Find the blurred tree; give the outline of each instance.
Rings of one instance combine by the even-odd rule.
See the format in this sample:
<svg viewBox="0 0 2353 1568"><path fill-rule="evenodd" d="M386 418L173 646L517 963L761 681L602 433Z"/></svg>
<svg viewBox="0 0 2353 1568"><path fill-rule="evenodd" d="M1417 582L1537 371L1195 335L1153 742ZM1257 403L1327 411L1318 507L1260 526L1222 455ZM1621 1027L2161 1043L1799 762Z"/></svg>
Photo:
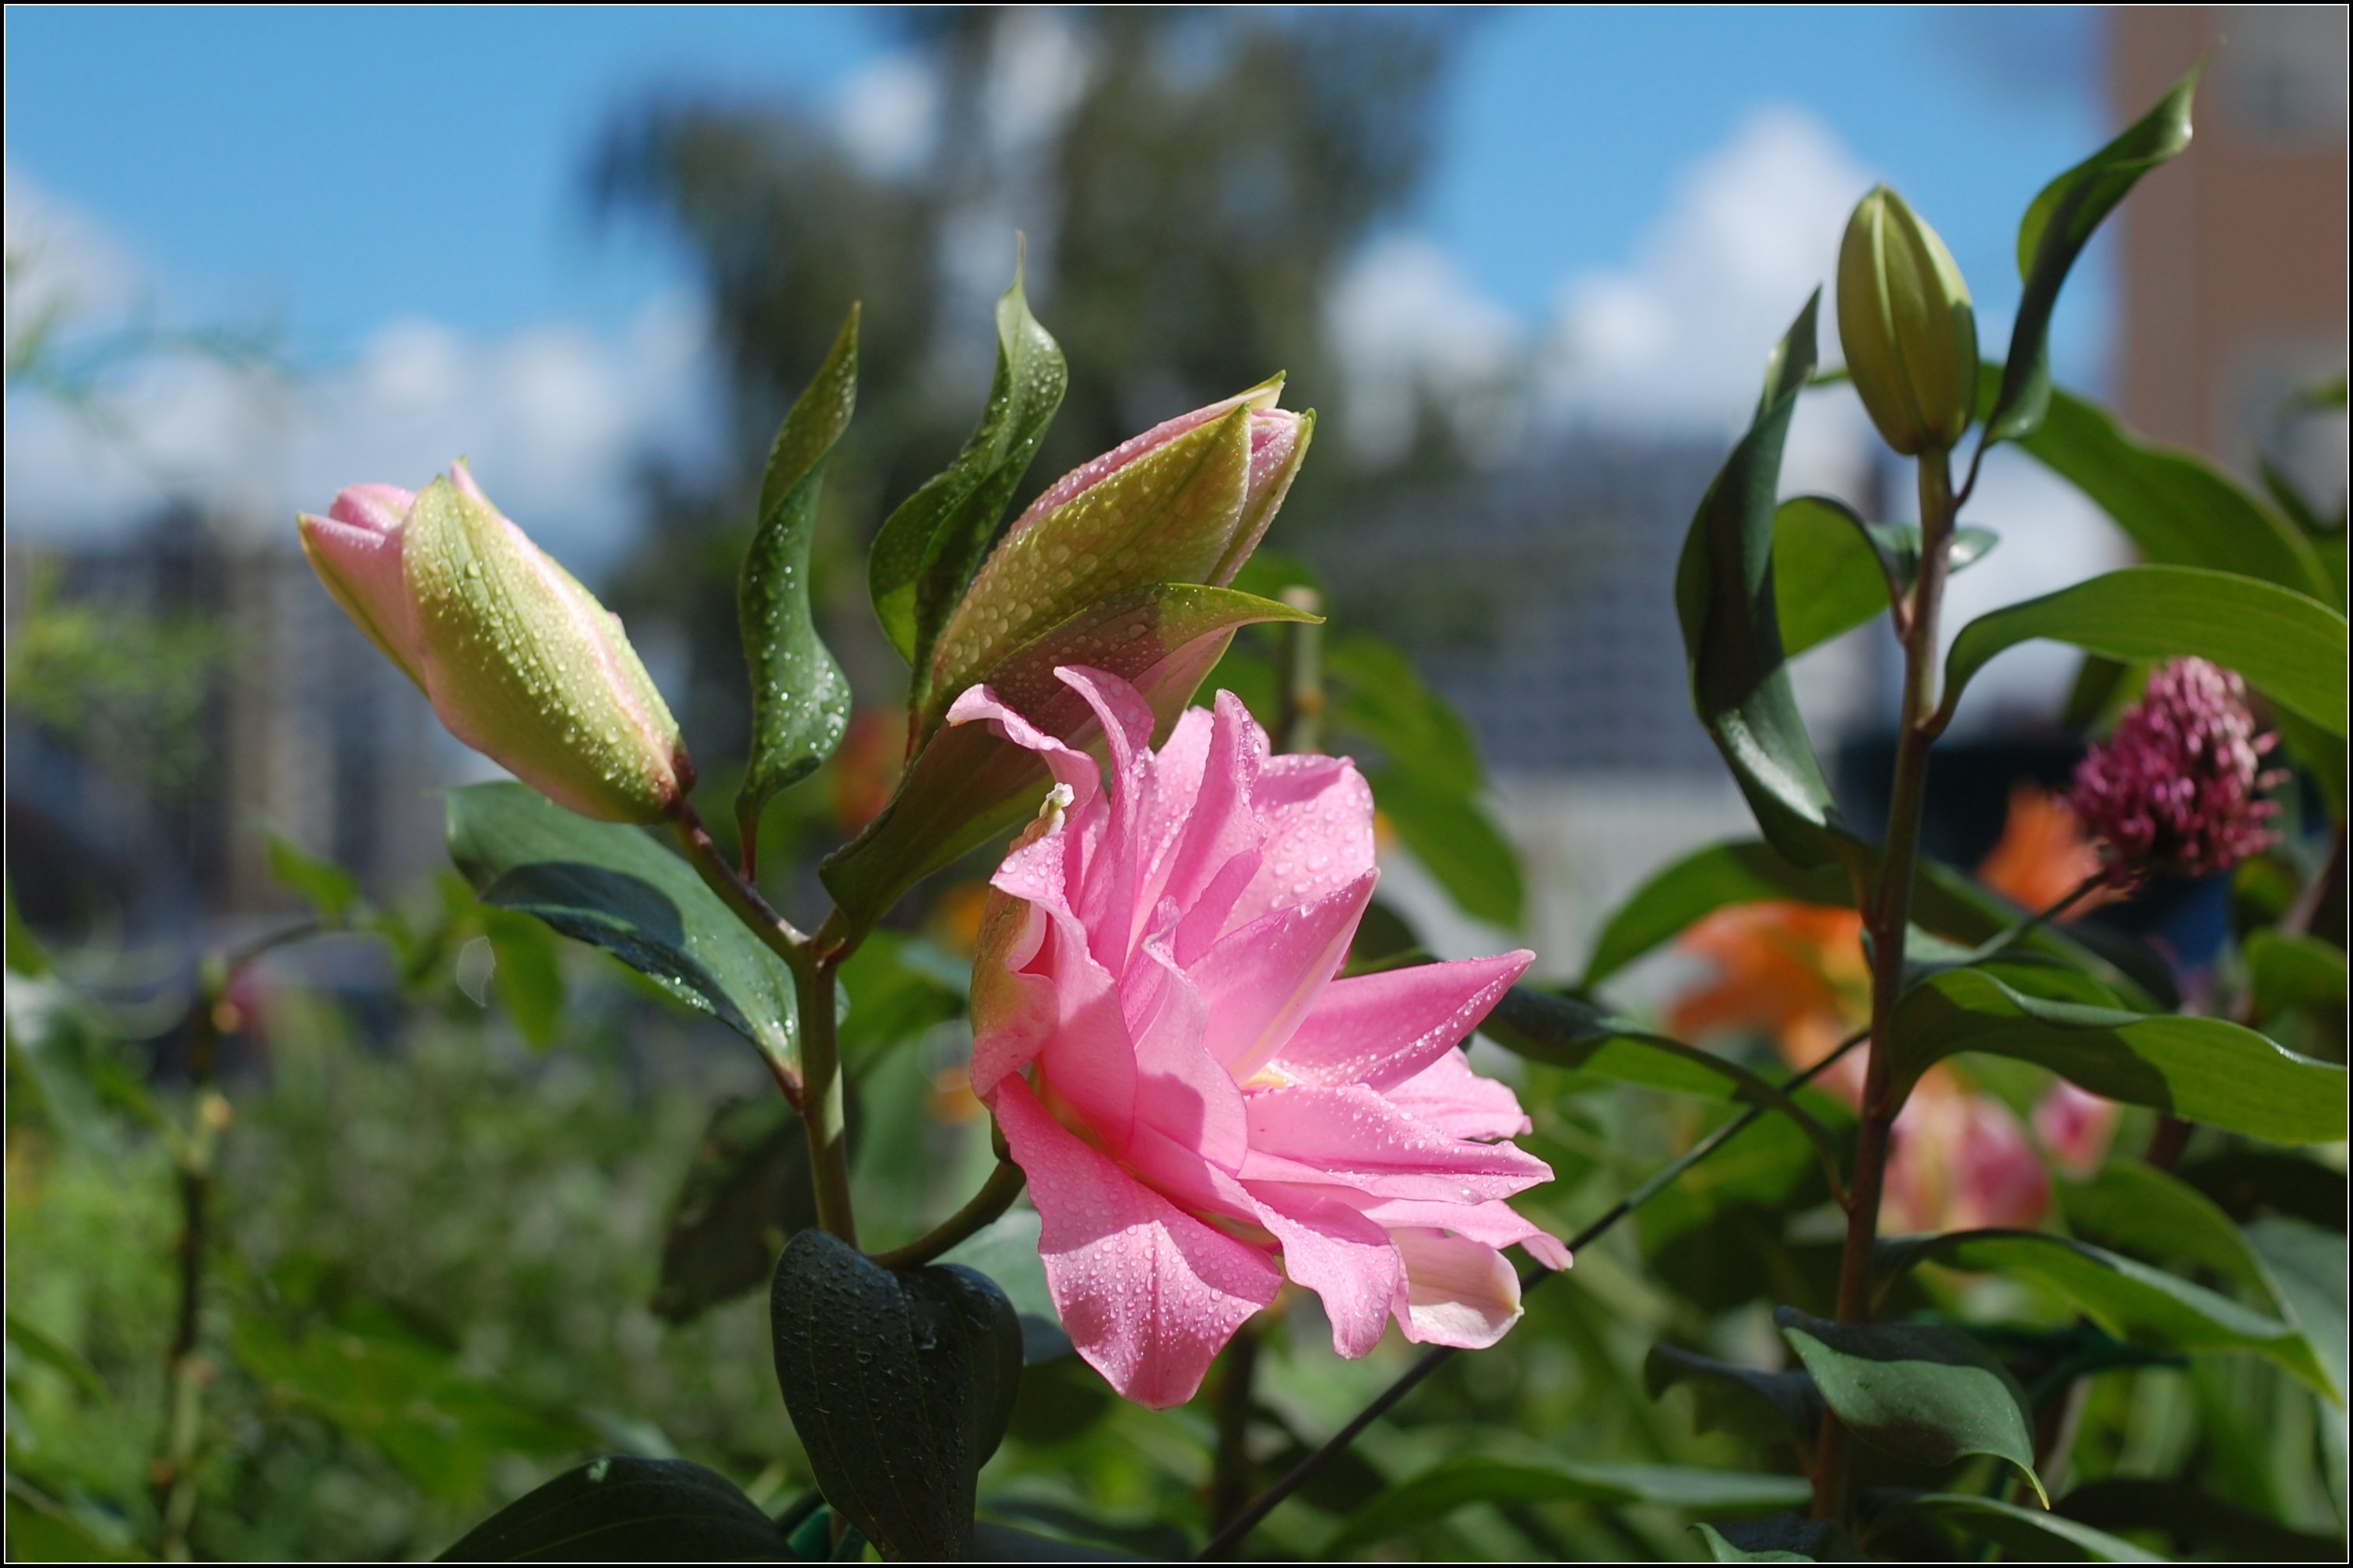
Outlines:
<svg viewBox="0 0 2353 1568"><path fill-rule="evenodd" d="M829 468L817 570L829 640L869 700L895 688L900 672L864 606L862 549L882 515L951 457L976 417L989 367L988 303L1011 275L1014 229L1028 234L1030 296L1071 362L1071 394L1029 476L1028 492L1148 424L1286 370L1295 405L1333 416L1343 399L1325 300L1373 226L1412 196L1428 159L1437 87L1454 26L1422 16L1127 9L1052 14L960 8L911 13L892 22L920 77L908 158L892 162L791 108L675 94L638 105L612 122L593 163L592 189L600 213L656 225L683 243L704 279L726 377L728 466L709 474L659 467L647 474L648 531L609 597L623 615L674 627L687 655L683 718L700 755L717 760L743 750L744 678L733 613L733 572L751 527L751 495L775 421L819 360L852 299L864 300L860 416ZM1283 514L1293 539L1342 513L1367 479L1328 458L1310 465ZM1425 468L1447 464L1434 449L1407 457Z"/></svg>

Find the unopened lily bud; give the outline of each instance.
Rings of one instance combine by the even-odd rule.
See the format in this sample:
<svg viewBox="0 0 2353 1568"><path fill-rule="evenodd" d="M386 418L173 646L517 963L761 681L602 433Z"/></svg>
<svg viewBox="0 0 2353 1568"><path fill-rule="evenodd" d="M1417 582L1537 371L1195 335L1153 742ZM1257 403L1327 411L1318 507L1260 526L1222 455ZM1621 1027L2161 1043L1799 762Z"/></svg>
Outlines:
<svg viewBox="0 0 2353 1568"><path fill-rule="evenodd" d="M1159 582L1227 585L1263 536L1308 447L1314 416L1275 407L1282 385L1279 377L1247 392L1175 418L1129 440L1059 479L1017 519L985 563L941 633L930 685L941 705L988 674L1008 654L1080 611L1124 592Z"/></svg>
<svg viewBox="0 0 2353 1568"><path fill-rule="evenodd" d="M343 490L326 517L305 514L300 520L305 553L331 594L376 645L423 689L451 733L566 807L599 820L651 823L674 814L692 783L693 771L674 721L614 616L487 500L462 462L417 494L375 484Z"/></svg>
<svg viewBox="0 0 2353 1568"><path fill-rule="evenodd" d="M1966 283L1942 239L1894 193L1880 185L1861 200L1844 234L1838 272L1837 306L1840 333L1850 376L1870 416L1890 447L1907 456L1955 447L1972 420L1978 376L1978 354L1973 308Z"/></svg>

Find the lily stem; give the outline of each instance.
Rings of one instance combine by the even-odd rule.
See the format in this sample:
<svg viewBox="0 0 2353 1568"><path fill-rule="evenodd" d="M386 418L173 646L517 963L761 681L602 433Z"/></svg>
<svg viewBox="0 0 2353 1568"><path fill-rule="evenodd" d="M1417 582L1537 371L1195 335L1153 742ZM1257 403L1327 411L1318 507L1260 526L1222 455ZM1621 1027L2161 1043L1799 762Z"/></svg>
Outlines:
<svg viewBox="0 0 2353 1568"><path fill-rule="evenodd" d="M1902 987L1905 945L1917 864L1931 746L1938 728L1937 667L1939 615L1957 504L1952 487L1949 453L1932 449L1917 461L1923 549L1904 637L1905 672L1887 829L1875 888L1864 913L1872 942L1872 1011L1855 1162L1849 1189L1848 1225L1836 1301L1837 1321L1851 1323L1869 1321L1873 1253L1892 1132L1902 1101L1893 1094L1892 1016ZM1834 1412L1825 1409L1817 1443L1812 1510L1817 1518L1840 1519L1847 1512L1849 1486L1847 1430Z"/></svg>
<svg viewBox="0 0 2353 1568"><path fill-rule="evenodd" d="M888 1269L913 1268L927 1264L988 1226L1007 1212L1025 1186L1026 1177L1020 1167L1001 1158L982 1187L962 1208L922 1237L899 1247L871 1255L873 1262Z"/></svg>

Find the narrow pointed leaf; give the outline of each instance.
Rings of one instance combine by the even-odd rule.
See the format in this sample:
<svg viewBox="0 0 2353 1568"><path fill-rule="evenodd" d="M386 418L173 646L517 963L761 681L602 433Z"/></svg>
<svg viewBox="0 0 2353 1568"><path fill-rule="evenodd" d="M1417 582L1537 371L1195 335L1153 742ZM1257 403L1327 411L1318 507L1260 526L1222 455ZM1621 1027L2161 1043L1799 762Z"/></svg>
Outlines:
<svg viewBox="0 0 2353 1568"><path fill-rule="evenodd" d="M1909 1461L1936 1468L1981 1453L2016 1466L2042 1495L2043 1488L2033 1468L2032 1417L2016 1380L1975 1339L1953 1328L1915 1323L1844 1324L1814 1318L1786 1306L1776 1308L1774 1321L1813 1377L1820 1394L1858 1437Z"/></svg>
<svg viewBox="0 0 2353 1568"><path fill-rule="evenodd" d="M2295 1327L2168 1273L2084 1242L2044 1233L2015 1230L1981 1230L1906 1238L1884 1244L1879 1263L1884 1279L1923 1261L1968 1272L1999 1274L2034 1280L2060 1294L2110 1332L2132 1344L2186 1352L2245 1352L2267 1357L2330 1398L2337 1394L2306 1336Z"/></svg>
<svg viewBox="0 0 2353 1568"><path fill-rule="evenodd" d="M2021 1507L1993 1499L1964 1494L1928 1494L1910 1499L1881 1511L1873 1520L1863 1544L1873 1546L1883 1535L1908 1524L1931 1523L1948 1526L1998 1545L2020 1562L2164 1563L2164 1558L2119 1538L2056 1513Z"/></svg>
<svg viewBox="0 0 2353 1568"><path fill-rule="evenodd" d="M2154 1261L2204 1268L2276 1303L2276 1294L2267 1273L2240 1228L2212 1199L2171 1173L2136 1160L2113 1160L2087 1182L2061 1184L2057 1194L2069 1228L2082 1240Z"/></svg>
<svg viewBox="0 0 2353 1568"><path fill-rule="evenodd" d="M2022 219L2018 243L2018 261L2024 284L2000 391L1986 426L1989 440L2014 439L2031 434L2042 421L2051 388L2048 339L2052 316L2066 276L2098 226L2145 173L2179 153L2189 143L2191 100L2204 64L2201 60L2144 116L2090 158L2057 177L2034 198Z"/></svg>
<svg viewBox="0 0 2353 1568"><path fill-rule="evenodd" d="M1663 1466L1583 1464L1565 1460L1506 1458L1472 1455L1450 1458L1386 1490L1348 1518L1319 1553L1327 1558L1437 1519L1456 1509L1476 1502L1588 1502L1611 1507L1649 1504L1695 1511L1725 1512L1785 1509L1802 1502L1810 1490L1801 1478Z"/></svg>
<svg viewBox="0 0 2353 1568"><path fill-rule="evenodd" d="M1643 1365L1644 1391L1655 1401L1672 1386L1687 1386L1694 1390L1699 1429L1733 1432L1761 1441L1793 1440L1802 1453L1810 1451L1818 1433L1823 1404L1810 1373L1800 1369L1770 1372L1715 1360L1665 1343L1653 1344Z"/></svg>
<svg viewBox="0 0 2353 1568"><path fill-rule="evenodd" d="M1005 1434L1020 1375L1020 1331L1004 1294L971 1269L938 1266L900 1273L883 1269L839 1238L812 1228L794 1237L779 1261L771 1299L776 1373L788 1411L828 1502L892 1560L959 1559L972 1556L976 1474Z"/></svg>
<svg viewBox="0 0 2353 1568"><path fill-rule="evenodd" d="M2279 512L2199 453L2148 443L2122 426L2112 415L2088 401L2054 388L2042 426L2021 443L2025 451L2081 490L2110 516L2151 563L2201 567L2260 578L2333 604L2330 579L2313 545ZM1996 373L1989 366L1982 374L1989 396Z"/></svg>
<svg viewBox="0 0 2353 1568"><path fill-rule="evenodd" d="M1952 712L1970 678L2000 653L2028 640L2052 639L2116 659L2153 661L2194 655L2238 672L2278 706L2292 710L2341 741L2347 732L2347 622L2345 616L2313 597L2256 579L2200 568L2152 565L2120 569L1981 616L1962 628L1947 655L1945 711Z"/></svg>
<svg viewBox="0 0 2353 1568"><path fill-rule="evenodd" d="M484 1521L443 1552L438 1560L456 1562L570 1562L794 1561L787 1536L731 1481L700 1466L683 1461L615 1456L593 1460L543 1485Z"/></svg>
<svg viewBox="0 0 2353 1568"><path fill-rule="evenodd" d="M772 446L760 492L757 528L738 578L738 612L752 693L752 739L747 770L734 809L746 843L756 838L759 813L769 798L818 767L837 749L848 721L851 694L840 667L817 634L810 600L810 552L827 458L850 421L856 392L858 312L854 306L825 362L785 418Z"/></svg>
<svg viewBox="0 0 2353 1568"><path fill-rule="evenodd" d="M1831 858L1835 841L1849 837L1798 712L1776 611L1773 576L1774 521L1782 451L1798 399L1813 368L1819 293L1807 305L1767 362L1767 387L1754 421L1715 477L1693 520L1679 562L1675 595L1695 713L1718 747L1767 838L1788 859L1809 866Z"/></svg>
<svg viewBox="0 0 2353 1568"><path fill-rule="evenodd" d="M1282 604L1223 588L1157 583L1089 607L1001 661L989 683L1002 700L1046 732L1082 748L1100 739L1092 710L1051 673L1060 665L1085 665L1133 681L1151 703L1164 735L1242 624L1315 618ZM1034 752L998 739L981 723L942 728L916 756L890 806L858 838L824 862L819 873L839 908L854 918L870 921L887 910L910 886L1032 815L1050 783Z"/></svg>
<svg viewBox="0 0 2353 1568"><path fill-rule="evenodd" d="M485 902L533 914L563 934L606 949L680 1000L723 1020L788 1071L796 1068L797 1016L790 976L777 957L745 929L687 864L641 828L588 821L519 784L486 784L451 790L447 800L448 836L452 859Z"/></svg>
<svg viewBox="0 0 2353 1568"><path fill-rule="evenodd" d="M1906 591L1917 572L1920 533L1917 524L1869 522L1836 498L1808 495L1782 501L1775 512L1773 558L1776 605L1786 656L1792 658L1862 625L1889 610L1891 596ZM1966 525L1956 531L1948 554L1950 570L1958 571L1982 558L1999 539L1990 530Z"/></svg>
<svg viewBox="0 0 2353 1568"><path fill-rule="evenodd" d="M938 632L995 538L1008 505L1063 398L1068 374L1059 345L1030 313L1019 273L997 307L997 362L991 391L979 424L955 461L893 511L879 533L870 557L870 586L878 616L891 640L914 668L920 689Z"/></svg>
<svg viewBox="0 0 2353 1568"><path fill-rule="evenodd" d="M2296 1055L2254 1031L2224 1020L2194 1016L2152 1016L2027 997L1979 968L1937 974L1901 997L1892 1021L1894 1091L1899 1099L1936 1062L1964 1052L1979 1052L2034 1062L2098 1094L2278 1143L2333 1142L2347 1136L2346 1068Z"/></svg>

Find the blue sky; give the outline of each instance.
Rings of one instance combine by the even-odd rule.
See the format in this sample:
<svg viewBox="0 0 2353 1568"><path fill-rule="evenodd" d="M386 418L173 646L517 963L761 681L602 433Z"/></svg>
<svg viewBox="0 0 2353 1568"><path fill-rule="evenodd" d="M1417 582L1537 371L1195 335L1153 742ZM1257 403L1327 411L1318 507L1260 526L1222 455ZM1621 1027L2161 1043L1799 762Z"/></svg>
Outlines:
<svg viewBox="0 0 2353 1568"><path fill-rule="evenodd" d="M596 234L584 209L581 166L604 114L650 86L697 85L789 95L823 109L892 47L886 26L855 10L20 10L7 14L6 125L10 167L105 225L192 303L281 321L307 348L335 353L396 317L423 316L479 334L561 316L613 329L680 278L676 258L625 234ZM1513 312L1541 315L1567 277L1622 263L1683 170L1725 142L1758 104L1791 103L1818 117L1871 173L1894 182L1941 227L1989 308L2015 292L2007 250L2018 211L2040 183L2096 143L2103 122L2095 17L2077 11L1521 10L1475 22L1447 96L1434 178L1408 225L1448 251L1471 284Z"/></svg>

